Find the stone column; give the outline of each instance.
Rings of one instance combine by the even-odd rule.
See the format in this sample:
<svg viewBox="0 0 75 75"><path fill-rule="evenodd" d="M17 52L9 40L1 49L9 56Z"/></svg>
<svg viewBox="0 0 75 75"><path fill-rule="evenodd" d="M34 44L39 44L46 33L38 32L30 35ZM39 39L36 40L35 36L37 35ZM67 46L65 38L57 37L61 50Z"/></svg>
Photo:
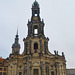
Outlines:
<svg viewBox="0 0 75 75"><path fill-rule="evenodd" d="M45 54L47 54L47 50L46 41L44 43L44 48Z"/></svg>
<svg viewBox="0 0 75 75"><path fill-rule="evenodd" d="M25 45L25 52L26 56L27 54L28 50L27 52L28 48L28 42L26 42Z"/></svg>
<svg viewBox="0 0 75 75"><path fill-rule="evenodd" d="M40 53L42 53L42 40L39 40L40 44Z"/></svg>
<svg viewBox="0 0 75 75"><path fill-rule="evenodd" d="M59 62L56 62L56 75L60 75L59 64Z"/></svg>
<svg viewBox="0 0 75 75"><path fill-rule="evenodd" d="M43 73L42 71L43 74L41 75L46 75L46 71L45 62L42 67L43 67Z"/></svg>
<svg viewBox="0 0 75 75"><path fill-rule="evenodd" d="M29 48L30 46L29 53L30 55L31 53L31 40L29 41L30 45Z"/></svg>

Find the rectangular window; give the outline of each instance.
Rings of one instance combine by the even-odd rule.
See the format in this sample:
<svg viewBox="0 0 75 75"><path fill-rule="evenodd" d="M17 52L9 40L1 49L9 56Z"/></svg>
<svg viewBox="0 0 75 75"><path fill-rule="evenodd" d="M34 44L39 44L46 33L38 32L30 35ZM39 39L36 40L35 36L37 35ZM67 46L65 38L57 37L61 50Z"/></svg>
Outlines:
<svg viewBox="0 0 75 75"><path fill-rule="evenodd" d="M0 72L0 75L2 75L2 72Z"/></svg>
<svg viewBox="0 0 75 75"><path fill-rule="evenodd" d="M0 71L2 71L2 68L0 68Z"/></svg>
<svg viewBox="0 0 75 75"><path fill-rule="evenodd" d="M34 69L33 75L39 75L38 69Z"/></svg>
<svg viewBox="0 0 75 75"><path fill-rule="evenodd" d="M0 62L0 66L2 63L3 62Z"/></svg>
<svg viewBox="0 0 75 75"><path fill-rule="evenodd" d="M6 71L6 68L4 68L4 71Z"/></svg>
<svg viewBox="0 0 75 75"><path fill-rule="evenodd" d="M5 71L3 74L4 75L6 75Z"/></svg>
<svg viewBox="0 0 75 75"><path fill-rule="evenodd" d="M22 72L19 72L19 75L22 75Z"/></svg>

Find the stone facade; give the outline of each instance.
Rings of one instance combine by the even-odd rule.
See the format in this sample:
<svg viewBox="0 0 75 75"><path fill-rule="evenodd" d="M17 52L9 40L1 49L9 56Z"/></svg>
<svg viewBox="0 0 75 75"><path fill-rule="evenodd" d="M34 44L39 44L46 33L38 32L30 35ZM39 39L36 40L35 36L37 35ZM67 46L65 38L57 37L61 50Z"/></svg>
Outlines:
<svg viewBox="0 0 75 75"><path fill-rule="evenodd" d="M75 69L67 69L67 75L75 75Z"/></svg>
<svg viewBox="0 0 75 75"><path fill-rule="evenodd" d="M8 68L7 63L8 62L4 61L6 60L1 57L0 60L0 75L7 75Z"/></svg>
<svg viewBox="0 0 75 75"><path fill-rule="evenodd" d="M12 52L9 57L9 58L6 59L8 68L8 74L6 75L66 75L66 62L65 57L63 51L61 56L60 54L59 56L58 51L54 51L55 54L53 54L49 51L48 47L48 43L49 39L48 36L46 39L44 32L44 24L45 26L43 19L41 21L40 14L40 8L38 2L35 0L32 6L32 14L31 21L28 20L28 25L27 23L28 29L28 33L27 37L23 39L24 43L24 51L21 55L20 52L19 54L20 48L19 40L18 31L15 39L15 43L12 46Z"/></svg>

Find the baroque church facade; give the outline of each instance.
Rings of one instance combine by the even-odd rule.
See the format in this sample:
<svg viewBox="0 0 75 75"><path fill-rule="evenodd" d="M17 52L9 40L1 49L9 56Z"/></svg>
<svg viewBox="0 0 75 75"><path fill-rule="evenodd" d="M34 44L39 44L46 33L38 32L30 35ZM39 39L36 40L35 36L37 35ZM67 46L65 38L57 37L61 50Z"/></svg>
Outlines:
<svg viewBox="0 0 75 75"><path fill-rule="evenodd" d="M65 57L63 51L61 56L60 54L59 56L58 51L54 51L55 54L53 54L49 51L48 47L48 43L49 39L48 36L46 39L44 32L44 24L45 26L43 19L41 21L40 14L40 10L39 3L35 0L33 4L32 5L32 12L31 21L28 21L28 25L27 23L28 29L28 33L27 37L23 39L24 45L24 50L22 54L20 54L20 49L19 38L18 31L16 35L14 44L12 46L12 52L7 59L5 59L3 66L0 66L0 68L4 66L5 67L7 67L7 72L4 74L0 72L0 75L2 74L3 75L66 75L66 62Z"/></svg>

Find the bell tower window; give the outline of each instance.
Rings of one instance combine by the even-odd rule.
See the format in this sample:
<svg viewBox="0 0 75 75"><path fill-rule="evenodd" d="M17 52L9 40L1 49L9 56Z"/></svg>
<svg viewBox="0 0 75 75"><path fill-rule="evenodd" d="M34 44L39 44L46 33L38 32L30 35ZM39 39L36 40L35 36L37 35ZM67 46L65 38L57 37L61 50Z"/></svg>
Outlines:
<svg viewBox="0 0 75 75"><path fill-rule="evenodd" d="M37 36L38 34L38 27L36 26L34 26L34 36Z"/></svg>
<svg viewBox="0 0 75 75"><path fill-rule="evenodd" d="M37 14L34 15L37 16Z"/></svg>
<svg viewBox="0 0 75 75"><path fill-rule="evenodd" d="M35 16L37 16L37 10L34 11Z"/></svg>
<svg viewBox="0 0 75 75"><path fill-rule="evenodd" d="M34 49L38 49L38 43L34 43Z"/></svg>
<svg viewBox="0 0 75 75"><path fill-rule="evenodd" d="M34 35L37 35L38 33L38 29L34 29Z"/></svg>

